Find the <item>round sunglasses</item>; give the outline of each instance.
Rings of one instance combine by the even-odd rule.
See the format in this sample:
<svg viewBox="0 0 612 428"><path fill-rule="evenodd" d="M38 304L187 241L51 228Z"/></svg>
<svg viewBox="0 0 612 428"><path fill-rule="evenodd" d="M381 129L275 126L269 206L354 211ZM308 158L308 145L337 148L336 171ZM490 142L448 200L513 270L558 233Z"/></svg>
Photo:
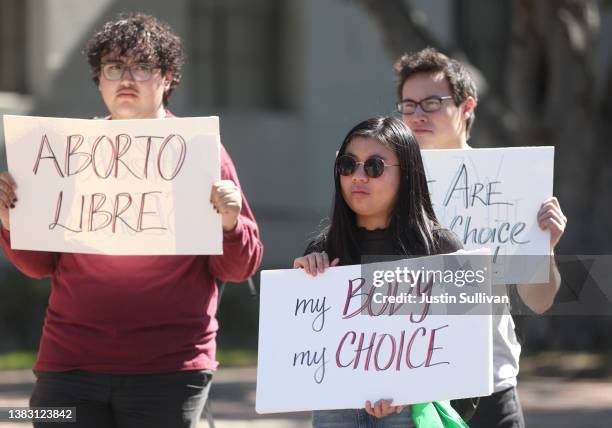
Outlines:
<svg viewBox="0 0 612 428"><path fill-rule="evenodd" d="M386 164L383 159L376 157L369 158L364 162L357 162L352 156L343 155L336 158L335 168L338 175L347 176L353 175L359 165L363 165L364 170L366 175L371 178L379 178L384 172L386 167L400 166L399 164L395 165Z"/></svg>

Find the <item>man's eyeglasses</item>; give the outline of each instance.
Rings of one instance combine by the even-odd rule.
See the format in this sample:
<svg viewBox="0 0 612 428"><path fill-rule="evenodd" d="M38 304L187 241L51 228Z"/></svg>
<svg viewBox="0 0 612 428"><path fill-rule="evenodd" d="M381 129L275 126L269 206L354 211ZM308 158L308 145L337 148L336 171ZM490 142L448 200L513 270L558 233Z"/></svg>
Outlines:
<svg viewBox="0 0 612 428"><path fill-rule="evenodd" d="M439 96L435 95L423 99L419 101L417 101L410 99L405 99L397 103L397 110L401 113L405 115L410 115L415 113L418 105L423 111L428 113L433 112L440 110L443 101L448 99L452 99L452 96Z"/></svg>
<svg viewBox="0 0 612 428"><path fill-rule="evenodd" d="M108 62L102 64L101 72L107 80L114 81L121 80L126 70L134 81L148 81L152 76L154 71L159 68L158 66L145 63L137 63L129 65L121 62Z"/></svg>
<svg viewBox="0 0 612 428"><path fill-rule="evenodd" d="M351 156L343 155L336 158L335 169L337 173L343 176L348 176L353 175L359 165L363 165L364 170L367 176L371 178L379 178L384 172L386 167L401 166L399 165L390 165L385 163L384 160L378 157L373 157L368 159L364 162L358 162Z"/></svg>

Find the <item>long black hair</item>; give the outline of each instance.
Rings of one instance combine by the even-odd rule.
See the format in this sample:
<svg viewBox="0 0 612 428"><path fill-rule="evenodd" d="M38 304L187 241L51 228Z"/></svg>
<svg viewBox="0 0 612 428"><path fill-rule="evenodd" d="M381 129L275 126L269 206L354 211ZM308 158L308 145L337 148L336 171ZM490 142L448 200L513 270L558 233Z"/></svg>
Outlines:
<svg viewBox="0 0 612 428"><path fill-rule="evenodd" d="M439 226L431 202L424 168L418 144L410 129L397 118L389 117L374 117L358 124L348 132L338 152L338 156L343 155L351 141L356 137L373 138L393 151L398 156L401 174L398 195L389 226L397 255L430 255L436 252L437 246L432 233L433 228ZM334 169L335 196L331 222L308 247L307 252L326 250L330 259L340 258L340 264L351 264L360 263L360 250L357 238L357 226L356 215L343 198L339 175Z"/></svg>

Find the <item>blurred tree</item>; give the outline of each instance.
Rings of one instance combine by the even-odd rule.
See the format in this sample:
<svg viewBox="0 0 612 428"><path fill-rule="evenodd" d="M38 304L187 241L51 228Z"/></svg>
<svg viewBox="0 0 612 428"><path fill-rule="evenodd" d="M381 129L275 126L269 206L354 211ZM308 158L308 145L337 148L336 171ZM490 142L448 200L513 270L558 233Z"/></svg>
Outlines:
<svg viewBox="0 0 612 428"><path fill-rule="evenodd" d="M495 39L505 40L508 46L500 50L498 61L505 66L498 66L492 71L503 75L491 75L491 70L482 69L470 60L486 43L465 47L466 37L458 37L449 45L438 39L428 27L423 13L411 0L356 0L374 20L392 57L431 46L466 63L476 79L480 100L472 141L473 146L510 146L551 145L556 147L555 164L555 190L570 223L558 249L573 254L609 252L611 247L612 223L608 218L612 203L607 196L607 188L612 182L612 173L609 164L612 148L606 141L612 130L612 73L608 73L603 96L597 97L596 47L599 34L599 10L597 0L508 0L495 6L509 11L509 16L488 16L482 2L466 0L450 2L458 19L456 32L490 38L492 32L508 32ZM489 81L505 81L505 88L491 88ZM510 30L504 24L499 18L506 20Z"/></svg>

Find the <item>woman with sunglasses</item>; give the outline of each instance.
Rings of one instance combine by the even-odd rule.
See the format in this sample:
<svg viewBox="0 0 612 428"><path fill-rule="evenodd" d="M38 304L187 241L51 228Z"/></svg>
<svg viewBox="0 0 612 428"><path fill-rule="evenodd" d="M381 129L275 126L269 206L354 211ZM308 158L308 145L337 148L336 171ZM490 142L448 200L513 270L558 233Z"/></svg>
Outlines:
<svg viewBox="0 0 612 428"><path fill-rule="evenodd" d="M361 264L361 256L394 255L413 257L454 252L463 246L453 233L439 226L429 196L425 173L418 145L409 128L396 118L378 117L361 122L349 131L340 148L335 163L335 195L331 222L307 248L304 256L294 260L294 268L303 268L308 274L315 276L331 266ZM365 409L346 409L317 411L313 412L313 427L346 427L369 426L391 426L414 427L410 406L394 406L391 400L380 400L374 404L365 402Z"/></svg>

